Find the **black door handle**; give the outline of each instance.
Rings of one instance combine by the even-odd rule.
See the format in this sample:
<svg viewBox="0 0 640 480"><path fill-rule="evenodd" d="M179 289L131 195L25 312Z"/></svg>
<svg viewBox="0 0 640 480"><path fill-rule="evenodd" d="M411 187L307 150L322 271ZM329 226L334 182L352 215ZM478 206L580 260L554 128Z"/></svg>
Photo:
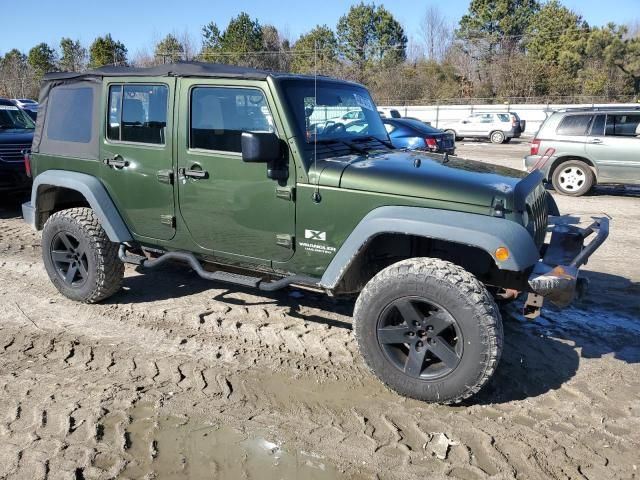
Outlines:
<svg viewBox="0 0 640 480"><path fill-rule="evenodd" d="M181 176L192 178L200 179L204 179L208 178L208 172L203 170L196 170L190 169L180 168L178 172Z"/></svg>
<svg viewBox="0 0 640 480"><path fill-rule="evenodd" d="M123 168L129 166L129 161L125 160L119 155L116 155L112 158L105 158L103 161L104 164L113 167L119 168Z"/></svg>

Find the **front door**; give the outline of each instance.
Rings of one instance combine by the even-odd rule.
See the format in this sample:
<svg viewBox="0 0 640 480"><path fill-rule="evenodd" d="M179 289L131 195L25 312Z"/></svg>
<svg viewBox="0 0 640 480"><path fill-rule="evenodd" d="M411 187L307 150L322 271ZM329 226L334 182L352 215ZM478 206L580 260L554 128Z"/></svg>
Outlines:
<svg viewBox="0 0 640 480"><path fill-rule="evenodd" d="M640 113L624 113L610 113L606 115L598 115L595 120L586 145L587 155L597 163L599 171L599 176L602 181L610 181L624 183L640 183Z"/></svg>
<svg viewBox="0 0 640 480"><path fill-rule="evenodd" d="M295 228L295 206L291 186L296 180L291 161L289 181L279 181L268 178L266 163L243 163L241 153L241 135L243 131L266 131L278 133L279 128L271 95L258 81L254 86L243 81L243 87L232 86L220 80L203 81L183 79L180 86L180 115L178 159L178 192L180 213L193 239L198 245L224 260L239 263L246 262L268 264L272 261L285 261L293 255L293 236Z"/></svg>
<svg viewBox="0 0 640 480"><path fill-rule="evenodd" d="M172 123L175 79L147 81L143 78L118 79L114 78L105 84L105 132L101 148L102 172L100 176L118 209L132 232L139 240L152 239L171 239L175 233L174 195L172 182L173 154Z"/></svg>

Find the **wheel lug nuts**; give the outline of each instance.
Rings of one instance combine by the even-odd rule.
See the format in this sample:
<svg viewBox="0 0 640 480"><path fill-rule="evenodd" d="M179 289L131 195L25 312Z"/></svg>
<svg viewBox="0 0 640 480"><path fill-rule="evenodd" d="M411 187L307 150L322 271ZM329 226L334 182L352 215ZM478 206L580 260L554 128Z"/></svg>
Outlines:
<svg viewBox="0 0 640 480"><path fill-rule="evenodd" d="M415 332L409 332L408 334L410 337L414 337L415 336Z"/></svg>
<svg viewBox="0 0 640 480"><path fill-rule="evenodd" d="M427 331L433 331L433 326L427 326Z"/></svg>

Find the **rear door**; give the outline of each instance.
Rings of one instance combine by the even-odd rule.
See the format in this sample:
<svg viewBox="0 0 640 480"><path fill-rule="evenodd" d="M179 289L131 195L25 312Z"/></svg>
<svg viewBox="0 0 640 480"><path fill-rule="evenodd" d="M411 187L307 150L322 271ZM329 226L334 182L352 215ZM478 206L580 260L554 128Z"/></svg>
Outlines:
<svg viewBox="0 0 640 480"><path fill-rule="evenodd" d="M587 141L587 155L597 163L599 171L599 177L604 180L626 183L640 183L640 112L599 114L594 123Z"/></svg>
<svg viewBox="0 0 640 480"><path fill-rule="evenodd" d="M175 233L174 191L172 181L173 159L173 103L176 80L171 78L159 80L148 78L111 78L105 82L104 100L105 110L104 114L105 124L101 153L102 164L100 176L114 202L133 234L148 239L171 239Z"/></svg>
<svg viewBox="0 0 640 480"><path fill-rule="evenodd" d="M235 263L261 263L267 265L272 261L285 261L293 255L293 237L295 230L295 206L293 192L295 172L291 161L289 178L286 182L267 178L267 165L263 163L243 163L240 138L243 131L278 133L281 129L271 93L263 82L243 82L240 87L221 80L203 80L181 79L180 84L180 118L178 156L178 189L180 213L193 239L200 247Z"/></svg>

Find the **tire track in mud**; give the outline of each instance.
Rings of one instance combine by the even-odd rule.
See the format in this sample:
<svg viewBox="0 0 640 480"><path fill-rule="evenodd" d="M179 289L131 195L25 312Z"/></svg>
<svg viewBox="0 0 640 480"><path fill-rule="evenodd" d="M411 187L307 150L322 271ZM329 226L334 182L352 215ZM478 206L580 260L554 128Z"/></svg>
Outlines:
<svg viewBox="0 0 640 480"><path fill-rule="evenodd" d="M156 472L184 474L200 459L188 448L196 429L230 424L245 437L268 434L289 446L325 457L348 477L367 478L384 471L386 478L452 477L457 478L620 478L632 476L630 461L640 445L640 405L624 391L638 392L637 370L610 359L603 362L581 362L574 379L536 390L530 382L546 382L555 360L569 360L574 349L561 342L548 345L539 339L544 329L507 325L509 345L520 354L507 356L488 392L476 404L460 407L431 406L401 398L385 390L362 366L349 327L349 306L306 294L303 300L282 296L267 297L212 288L176 268L149 277L127 272L129 290L119 294L114 303L88 306L75 304L57 295L35 255L21 249L0 251L0 367L0 478L92 478L139 477ZM450 446L445 461L432 455L433 434L442 432L459 444ZM178 298L144 296L147 290L185 292ZM167 447L166 432L180 432L174 449ZM8 233L31 238L19 228L6 230L0 225L3 240ZM535 353L540 349L551 358Z"/></svg>

